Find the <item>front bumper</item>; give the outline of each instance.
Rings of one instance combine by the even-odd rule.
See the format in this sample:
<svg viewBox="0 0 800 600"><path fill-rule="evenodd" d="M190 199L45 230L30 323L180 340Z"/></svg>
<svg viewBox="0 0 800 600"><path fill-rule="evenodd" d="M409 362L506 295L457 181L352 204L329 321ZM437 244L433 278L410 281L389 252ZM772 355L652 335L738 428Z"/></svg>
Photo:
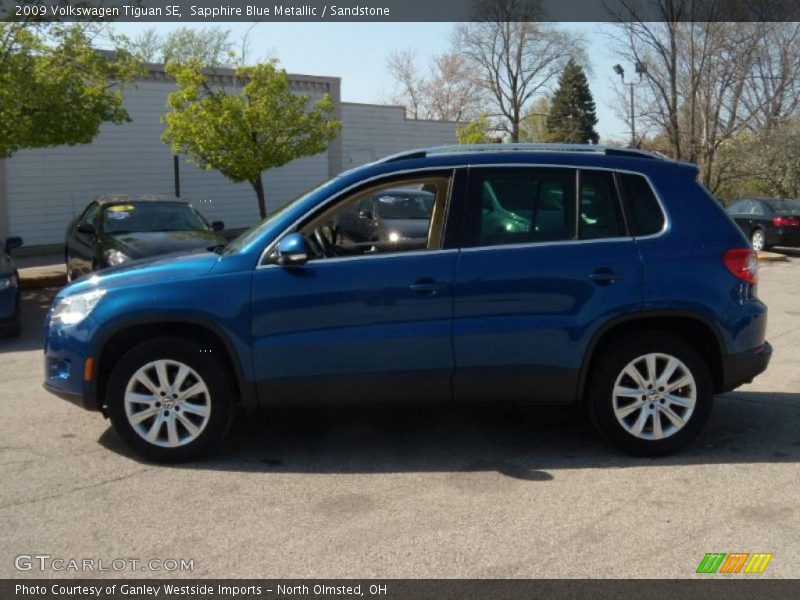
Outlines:
<svg viewBox="0 0 800 600"><path fill-rule="evenodd" d="M88 317L75 326L51 325L48 313L45 329L46 333L44 353L44 389L59 397L88 410L99 410L93 383L94 379L84 380L84 368L86 360L91 356L91 341L96 331L96 324Z"/></svg>
<svg viewBox="0 0 800 600"><path fill-rule="evenodd" d="M723 360L723 377L722 392L730 391L752 380L766 369L771 358L772 352L772 347L767 341L761 346L744 352L726 356Z"/></svg>

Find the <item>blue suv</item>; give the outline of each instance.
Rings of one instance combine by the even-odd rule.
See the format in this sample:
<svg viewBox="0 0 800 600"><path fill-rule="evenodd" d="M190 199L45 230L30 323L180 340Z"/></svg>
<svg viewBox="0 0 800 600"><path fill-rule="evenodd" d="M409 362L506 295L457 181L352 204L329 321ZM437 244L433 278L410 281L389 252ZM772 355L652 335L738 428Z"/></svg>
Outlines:
<svg viewBox="0 0 800 600"><path fill-rule="evenodd" d="M442 403L583 403L601 435L619 448L638 455L663 455L683 447L696 437L709 416L714 395L747 383L766 368L772 349L765 341L766 307L757 299L757 257L739 228L698 182L696 167L640 151L592 146L489 145L433 148L396 155L345 173L308 192L226 246L193 254L132 263L78 280L59 292L46 318L45 387L53 393L108 416L117 433L139 454L153 461L180 462L208 452L220 442L238 408L333 403L437 402ZM398 228L354 226L374 220L376 201ZM380 231L366 239L355 230Z"/></svg>

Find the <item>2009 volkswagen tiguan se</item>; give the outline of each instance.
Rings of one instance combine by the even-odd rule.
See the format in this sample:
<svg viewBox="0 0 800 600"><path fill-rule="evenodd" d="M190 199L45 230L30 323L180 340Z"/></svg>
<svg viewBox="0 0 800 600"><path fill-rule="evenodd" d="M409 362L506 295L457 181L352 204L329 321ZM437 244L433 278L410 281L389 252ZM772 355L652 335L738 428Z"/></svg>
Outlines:
<svg viewBox="0 0 800 600"><path fill-rule="evenodd" d="M492 145L440 147L396 155L336 176L263 221L223 249L133 263L78 280L57 293L46 322L45 387L53 393L108 416L117 433L139 454L153 461L187 461L213 449L223 437L237 408L328 403L438 402L443 403L582 403L599 431L611 444L636 455L663 455L683 447L696 437L709 416L714 396L749 381L766 368L772 349L765 340L766 308L757 298L757 257L740 230L697 180L697 168L641 151L590 146ZM346 226L365 216L362 205L389 189L427 192L417 208L428 227L383 232L379 239L365 241Z"/></svg>

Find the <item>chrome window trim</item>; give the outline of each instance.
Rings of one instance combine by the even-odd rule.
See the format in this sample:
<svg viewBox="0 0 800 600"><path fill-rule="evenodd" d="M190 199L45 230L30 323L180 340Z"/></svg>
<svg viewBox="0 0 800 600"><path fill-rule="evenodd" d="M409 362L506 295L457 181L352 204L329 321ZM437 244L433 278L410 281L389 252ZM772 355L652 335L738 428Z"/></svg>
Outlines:
<svg viewBox="0 0 800 600"><path fill-rule="evenodd" d="M664 236L671 228L672 220L657 189L648 175L640 171L619 168L592 166L538 163L500 163L482 164L463 163L452 165L442 165L400 170L376 175L359 181L339 191L308 211L281 232L262 252L257 263L256 270L277 265L263 262L285 235L286 235L313 213L317 212L356 188L380 179L410 174L437 171L452 171L451 177L455 178L457 169L486 168L558 168L577 170L584 169L628 174L643 177L647 183L656 199L664 219L664 224L659 232L643 236L631 236L590 240L571 239L548 242L534 242L519 244L480 246L463 248L411 251L347 257L338 257L326 259L335 261L415 254L422 253L443 252L457 250L466 252L487 249L514 248L553 245L597 243L631 240L637 241L654 239ZM448 198L448 214L444 217L448 218L452 198ZM452 181L450 187L452 193Z"/></svg>

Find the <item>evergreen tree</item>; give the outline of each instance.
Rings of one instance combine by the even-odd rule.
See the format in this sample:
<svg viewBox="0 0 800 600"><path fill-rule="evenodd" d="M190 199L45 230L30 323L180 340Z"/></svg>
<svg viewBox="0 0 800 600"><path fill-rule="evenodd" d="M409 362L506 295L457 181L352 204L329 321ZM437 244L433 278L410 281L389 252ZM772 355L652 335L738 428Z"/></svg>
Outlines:
<svg viewBox="0 0 800 600"><path fill-rule="evenodd" d="M599 137L594 128L597 122L595 104L585 75L582 68L571 59L560 77L559 86L553 97L547 120L548 141L568 143L598 143Z"/></svg>

